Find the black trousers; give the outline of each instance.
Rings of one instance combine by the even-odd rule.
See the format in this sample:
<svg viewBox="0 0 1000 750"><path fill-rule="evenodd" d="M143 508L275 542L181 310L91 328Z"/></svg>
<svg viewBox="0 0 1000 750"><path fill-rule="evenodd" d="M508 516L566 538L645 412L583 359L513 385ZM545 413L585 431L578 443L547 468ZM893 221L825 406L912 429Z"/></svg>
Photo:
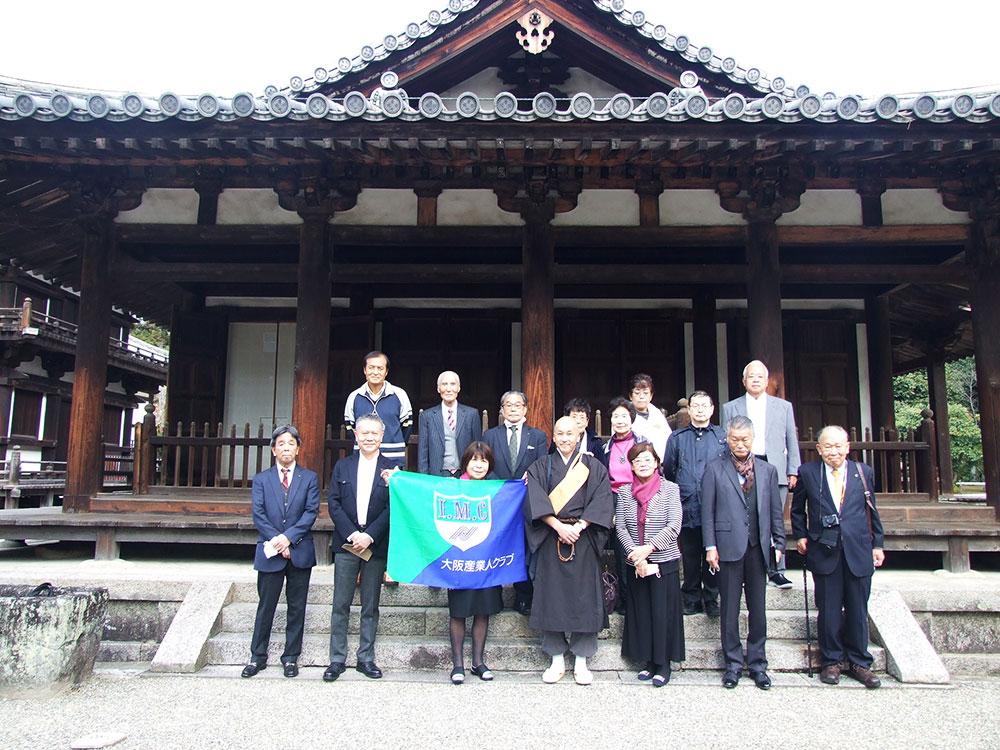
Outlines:
<svg viewBox="0 0 1000 750"><path fill-rule="evenodd" d="M312 568L298 568L288 562L283 570L276 572L258 572L257 590L259 598L251 644L252 659L259 663L267 660L268 650L275 612L281 592L284 585L287 608L287 617L285 647L281 657L282 663L297 661L301 653L307 597Z"/></svg>
<svg viewBox="0 0 1000 750"><path fill-rule="evenodd" d="M692 528L683 527L679 534L683 571L683 583L681 587L682 598L685 605L699 607L710 602L718 602L719 593L717 577L711 574L704 553L702 530L700 526Z"/></svg>
<svg viewBox="0 0 1000 750"><path fill-rule="evenodd" d="M869 638L869 628L867 606L871 588L871 576L858 577L852 574L841 550L835 569L828 575L814 575L815 599L818 615L818 640L824 666L846 661L869 669L874 659L868 650Z"/></svg>
<svg viewBox="0 0 1000 750"><path fill-rule="evenodd" d="M728 670L739 672L745 663L739 628L740 601L745 591L748 614L748 635L745 662L750 671L764 671L767 667L765 648L767 631L766 610L766 589L767 577L763 554L759 546L749 546L740 561L720 562L719 580L720 600L720 621L721 641Z"/></svg>

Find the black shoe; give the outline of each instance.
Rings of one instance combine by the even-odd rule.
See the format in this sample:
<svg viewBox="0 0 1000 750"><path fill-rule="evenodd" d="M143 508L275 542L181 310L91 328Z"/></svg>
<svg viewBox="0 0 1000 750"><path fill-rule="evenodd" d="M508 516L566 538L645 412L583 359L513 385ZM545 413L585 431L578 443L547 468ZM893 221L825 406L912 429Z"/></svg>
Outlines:
<svg viewBox="0 0 1000 750"><path fill-rule="evenodd" d="M740 673L734 671L728 670L723 674L722 683L725 688L730 689L734 688L737 686L740 679Z"/></svg>
<svg viewBox="0 0 1000 750"><path fill-rule="evenodd" d="M340 675L345 671L345 664L343 663L334 662L329 664L325 670L322 677L323 681L330 682L337 680Z"/></svg>
<svg viewBox="0 0 1000 750"><path fill-rule="evenodd" d="M782 573L775 573L769 576L769 585L781 589L791 589L793 586L792 582Z"/></svg>
<svg viewBox="0 0 1000 750"><path fill-rule="evenodd" d="M516 604L516 608L519 613L525 616L530 616L531 612L531 603L526 601L521 601Z"/></svg>
<svg viewBox="0 0 1000 750"><path fill-rule="evenodd" d="M707 601L704 606L704 610L706 615L711 618L718 618L720 615L720 610L718 602L712 601Z"/></svg>
<svg viewBox="0 0 1000 750"><path fill-rule="evenodd" d="M771 686L771 680L765 671L751 671L750 675L754 682L756 687L762 690L768 690Z"/></svg>
<svg viewBox="0 0 1000 750"><path fill-rule="evenodd" d="M299 675L299 669L297 663L294 661L283 663L283 673L284 677L289 678L293 678Z"/></svg>
<svg viewBox="0 0 1000 750"><path fill-rule="evenodd" d="M683 615L694 615L702 612L702 606L699 604L691 604L685 603L683 607Z"/></svg>
<svg viewBox="0 0 1000 750"><path fill-rule="evenodd" d="M663 671L656 674L652 677L652 685L657 688L665 686L670 680L670 670L668 666Z"/></svg>
<svg viewBox="0 0 1000 750"><path fill-rule="evenodd" d="M380 679L384 674L374 662L358 662L355 670L372 679Z"/></svg>
<svg viewBox="0 0 1000 750"><path fill-rule="evenodd" d="M241 673L241 678L249 678L254 676L259 672L266 669L267 664L266 660L256 662L251 660L243 669Z"/></svg>

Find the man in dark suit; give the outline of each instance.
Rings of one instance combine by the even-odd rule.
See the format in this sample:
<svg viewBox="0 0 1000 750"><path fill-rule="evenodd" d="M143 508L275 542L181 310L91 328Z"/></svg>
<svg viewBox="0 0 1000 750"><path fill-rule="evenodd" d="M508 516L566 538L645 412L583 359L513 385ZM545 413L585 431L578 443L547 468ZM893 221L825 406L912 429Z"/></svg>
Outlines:
<svg viewBox="0 0 1000 750"><path fill-rule="evenodd" d="M331 614L329 662L322 679L332 683L346 669L347 636L350 608L359 580L361 609L359 643L356 655L356 670L373 679L382 678L382 673L374 659L374 646L379 616L379 603L388 550L389 506L388 478L395 468L393 461L379 454L385 427L380 417L372 412L356 419L354 432L359 450L336 462L328 491L328 510L335 527L333 532L334 566L334 589Z"/></svg>
<svg viewBox="0 0 1000 750"><path fill-rule="evenodd" d="M277 464L257 474L252 480L252 516L259 535L254 558L254 567L258 572L257 586L259 598L251 645L251 659L242 672L241 677L250 678L266 667L269 643L276 606L284 584L287 608L285 648L281 656L284 677L296 677L299 671L297 662L302 649L306 603L312 567L316 565L315 548L310 530L317 517L320 499L317 474L295 463L302 440L295 426L283 425L272 432L271 448Z"/></svg>
<svg viewBox="0 0 1000 750"><path fill-rule="evenodd" d="M772 542L779 558L783 553L785 545L783 507L778 490L778 474L774 467L751 452L754 437L753 424L747 416L736 416L728 423L726 436L729 452L706 466L702 482L702 529L707 563L719 576L721 640L726 663L722 684L727 688L736 688L744 665L744 656L739 633L740 600L745 590L749 627L745 662L757 688L766 690L770 687L765 650L767 625L765 608L767 563Z"/></svg>
<svg viewBox="0 0 1000 750"><path fill-rule="evenodd" d="M778 473L779 491L783 504L787 498L788 490L794 490L800 459L800 453L793 409L790 402L767 393L770 372L761 360L752 360L743 370L743 384L746 390L744 395L724 404L721 411L721 423L724 428L734 416L748 416L754 424L755 436L752 452L775 467ZM785 574L786 569L784 556L776 556L769 563L769 581L772 586L789 590L793 585Z"/></svg>
<svg viewBox="0 0 1000 750"><path fill-rule="evenodd" d="M542 456L546 455L547 443L546 433L526 425L527 405L526 396L521 391L511 390L503 394L500 400L502 422L484 433L482 438L492 449L495 459L493 470L499 479L520 479L524 477L529 466ZM530 579L534 566L529 554L529 580L514 584L515 594L515 608L524 615L530 615L533 595L533 586Z"/></svg>
<svg viewBox="0 0 1000 750"><path fill-rule="evenodd" d="M418 458L418 469L419 473L448 476L459 476L461 455L469 444L480 439L482 434L482 423L475 409L458 403L457 398L461 389L459 376L454 371L444 371L437 378L437 390L442 399L441 403L422 412L419 417Z"/></svg>
<svg viewBox="0 0 1000 750"><path fill-rule="evenodd" d="M817 450L822 460L803 464L799 470L799 479L794 491L791 513L792 529L799 553L805 556L808 569L813 573L818 620L818 639L823 661L821 679L824 683L838 684L842 669L870 689L878 688L881 682L871 671L872 657L868 650L869 636L867 606L874 569L884 562L884 535L873 492L874 478L870 466L846 460L850 449L848 435L841 426L826 426L818 437Z"/></svg>

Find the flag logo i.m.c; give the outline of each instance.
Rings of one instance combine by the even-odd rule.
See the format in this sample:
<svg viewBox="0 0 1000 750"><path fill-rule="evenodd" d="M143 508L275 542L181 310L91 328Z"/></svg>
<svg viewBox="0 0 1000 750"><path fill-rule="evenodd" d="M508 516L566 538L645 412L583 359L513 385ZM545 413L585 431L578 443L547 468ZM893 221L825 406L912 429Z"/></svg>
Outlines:
<svg viewBox="0 0 1000 750"><path fill-rule="evenodd" d="M447 495L435 490L433 504L435 526L442 537L451 544L464 552L486 540L489 536L491 528L490 495L486 494L478 497L471 497L467 495Z"/></svg>
<svg viewBox="0 0 1000 750"><path fill-rule="evenodd" d="M506 480L469 480L431 476L400 471L393 474L390 481L390 529L387 567L389 575L398 582L457 589L483 588L519 582L527 579L523 511L526 489L524 481Z"/></svg>

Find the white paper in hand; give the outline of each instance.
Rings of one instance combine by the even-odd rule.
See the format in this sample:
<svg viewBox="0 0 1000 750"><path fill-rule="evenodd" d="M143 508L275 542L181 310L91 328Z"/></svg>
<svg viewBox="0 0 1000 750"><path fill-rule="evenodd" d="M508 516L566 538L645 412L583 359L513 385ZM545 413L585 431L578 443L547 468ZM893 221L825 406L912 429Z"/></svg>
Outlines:
<svg viewBox="0 0 1000 750"><path fill-rule="evenodd" d="M265 541L263 545L263 550L266 558L272 558L279 553L275 546L273 545L271 541Z"/></svg>

